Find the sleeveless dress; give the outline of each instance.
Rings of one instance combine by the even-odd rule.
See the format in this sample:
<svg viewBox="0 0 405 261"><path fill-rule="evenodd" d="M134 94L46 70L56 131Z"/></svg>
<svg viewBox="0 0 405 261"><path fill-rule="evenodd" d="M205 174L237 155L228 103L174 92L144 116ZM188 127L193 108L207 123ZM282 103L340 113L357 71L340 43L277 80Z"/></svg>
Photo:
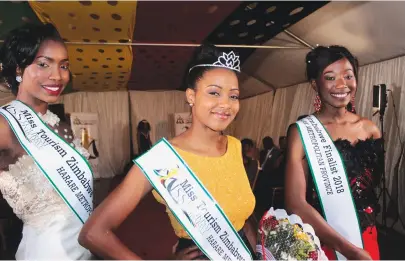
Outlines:
<svg viewBox="0 0 405 261"><path fill-rule="evenodd" d="M344 163L350 184L351 189L356 208L358 212L359 221L363 239L364 249L369 252L373 260L380 260L379 249L377 238L377 231L375 225L375 218L376 214L379 210L378 198L374 191L374 187L378 186L383 172L383 146L382 139L374 139L370 138L359 142L353 145L347 140L338 139L334 143L336 147L340 152ZM311 174L310 179L307 198L309 203L322 214L321 205L316 195ZM331 261L336 258L334 252L328 248L324 247L325 253Z"/></svg>
<svg viewBox="0 0 405 261"><path fill-rule="evenodd" d="M19 158L15 164L9 165L9 170L0 173L0 190L4 198L11 207L13 211L23 222L23 234L15 258L19 260L31 259L66 260L91 259L92 255L89 251L78 244L78 236L83 225L66 204L52 186L30 156L24 155ZM40 115L44 122L48 123L52 128L57 128L60 119L55 115L49 111L44 115ZM73 140L72 144L83 156L88 157L89 155L85 149L81 146L79 140ZM65 135L65 138L73 138Z"/></svg>
<svg viewBox="0 0 405 261"><path fill-rule="evenodd" d="M219 204L227 216L236 231L238 231L249 250L254 254L253 250L251 249L246 237L243 233L242 229L246 221L253 212L255 205L255 199L243 164L241 144L239 140L231 136L227 136L228 140L228 144L226 153L219 157L200 156L180 149L181 148L174 147L176 151L183 159ZM180 238L177 251L188 247L194 245L194 243L180 224L171 212L169 208L165 208L176 235ZM163 199L156 191L152 191L153 195L160 204L166 204ZM200 260L207 257L201 256Z"/></svg>

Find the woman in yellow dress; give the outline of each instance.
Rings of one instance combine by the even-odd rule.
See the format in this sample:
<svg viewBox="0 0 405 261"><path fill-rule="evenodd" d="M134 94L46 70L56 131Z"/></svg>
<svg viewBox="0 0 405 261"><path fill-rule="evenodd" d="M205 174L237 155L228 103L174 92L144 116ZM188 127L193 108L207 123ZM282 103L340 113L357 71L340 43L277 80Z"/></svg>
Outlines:
<svg viewBox="0 0 405 261"><path fill-rule="evenodd" d="M185 81L187 85L186 98L191 108L192 118L192 125L188 130L168 141L192 170L223 210L230 222L248 247L252 255L254 254L247 240L248 236L252 245L255 245L255 234L246 221L252 213L255 205L255 200L243 164L240 141L233 137L221 134L234 119L239 110L239 87L237 74L239 70L239 58L233 53L220 53L217 48L211 45L204 45L197 49L195 55L188 68ZM140 259L140 257L123 244L113 232L137 206L142 198L152 190L152 186L139 168L135 165L129 172L125 179L101 204L94 212L83 228L79 238L81 244L96 254L107 259ZM175 252L175 259L200 259L205 258L173 215L171 211L166 209L174 230L179 239ZM161 203L166 204L164 200L154 191L155 198Z"/></svg>

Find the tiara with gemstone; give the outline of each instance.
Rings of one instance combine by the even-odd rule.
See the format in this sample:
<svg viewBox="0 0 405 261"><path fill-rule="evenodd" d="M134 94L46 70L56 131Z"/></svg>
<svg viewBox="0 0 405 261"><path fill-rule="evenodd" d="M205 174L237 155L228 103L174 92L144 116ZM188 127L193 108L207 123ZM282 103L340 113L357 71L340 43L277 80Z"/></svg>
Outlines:
<svg viewBox="0 0 405 261"><path fill-rule="evenodd" d="M189 69L189 73L193 68L198 67L218 67L230 69L235 71L240 72L240 63L239 56L235 55L236 54L232 51L228 53L223 52L223 54L219 57L217 61L212 64L199 64L194 66Z"/></svg>

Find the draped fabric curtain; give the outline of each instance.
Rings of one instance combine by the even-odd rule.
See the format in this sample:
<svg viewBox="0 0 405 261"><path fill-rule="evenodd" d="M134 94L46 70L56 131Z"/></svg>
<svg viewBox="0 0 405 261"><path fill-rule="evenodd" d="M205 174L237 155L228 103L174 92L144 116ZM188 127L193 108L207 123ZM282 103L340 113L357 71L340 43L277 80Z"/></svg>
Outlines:
<svg viewBox="0 0 405 261"><path fill-rule="evenodd" d="M99 156L99 177L95 178L109 178L121 174L124 168L129 162L130 158L129 111L128 92L80 92L61 96L61 101L64 105L66 113L81 112L97 113L99 122L98 133L100 141Z"/></svg>
<svg viewBox="0 0 405 261"><path fill-rule="evenodd" d="M174 135L174 113L191 112L190 106L186 102L185 92L181 91L135 91L130 91L131 110L132 132L132 139L135 153L138 153L137 134L137 126L140 121L144 119L150 123L151 127L151 131L150 135L152 144L164 137L168 139L172 138Z"/></svg>
<svg viewBox="0 0 405 261"><path fill-rule="evenodd" d="M15 97L12 93L6 92L1 92L0 90L0 106L1 106L15 99Z"/></svg>
<svg viewBox="0 0 405 261"><path fill-rule="evenodd" d="M286 136L288 126L291 122L289 120L290 110L294 105L293 103L297 89L298 88L286 88L282 89L278 89L276 92L273 105L271 116L271 121L269 135L271 137L274 139L275 144L278 144L278 140L280 136Z"/></svg>
<svg viewBox="0 0 405 261"><path fill-rule="evenodd" d="M385 154L386 174L386 182L388 190L394 200L398 200L400 214L403 220L405 220L405 161L402 156L402 166L400 157L405 138L405 57L401 57L395 59L365 66L359 69L359 84L356 96L357 112L361 115L374 121L381 128L379 113L373 116L372 103L373 85L380 84L386 84L387 88L391 90L388 94L388 104L384 118L384 132L386 155Z"/></svg>
<svg viewBox="0 0 405 261"><path fill-rule="evenodd" d="M288 124L294 123L297 119L300 116L312 114L314 111L313 101L314 101L316 93L312 89L309 83L303 83L289 88L295 88L296 90L293 101L291 105L291 111L290 109Z"/></svg>
<svg viewBox="0 0 405 261"><path fill-rule="evenodd" d="M273 92L269 92L264 94L247 99L241 100L240 105L240 109L238 114L235 119L234 123L227 129L230 129L228 133L240 139L249 138L253 140L257 143L261 143L261 139L263 135L267 134L270 129L271 117L274 94Z"/></svg>
<svg viewBox="0 0 405 261"><path fill-rule="evenodd" d="M240 104L240 111L235 121L229 128L229 133L240 139L245 138L253 139L256 143L258 147L262 146L262 139L266 136L271 136L277 145L279 136L286 136L288 126L295 121L297 117L304 114L308 114L313 112L312 108L314 93L307 83L305 83L286 88L279 89L275 92L270 92L257 96L242 100Z"/></svg>

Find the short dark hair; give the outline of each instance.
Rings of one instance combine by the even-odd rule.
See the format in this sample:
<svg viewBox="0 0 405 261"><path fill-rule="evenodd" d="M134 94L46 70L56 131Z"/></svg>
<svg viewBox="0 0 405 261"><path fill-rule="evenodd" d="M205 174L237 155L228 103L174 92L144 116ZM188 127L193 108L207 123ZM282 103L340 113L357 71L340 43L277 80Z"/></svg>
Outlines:
<svg viewBox="0 0 405 261"><path fill-rule="evenodd" d="M137 127L137 131L142 132L149 132L151 129L150 125L148 121L144 119L139 122Z"/></svg>
<svg viewBox="0 0 405 261"><path fill-rule="evenodd" d="M306 56L306 73L308 81L316 80L322 73L325 68L331 64L341 59L345 58L349 61L353 68L353 70L356 80L358 79L358 60L346 47L335 45L327 47L323 46L318 46L309 52Z"/></svg>
<svg viewBox="0 0 405 261"><path fill-rule="evenodd" d="M328 47L322 46L318 46L308 53L306 57L306 72L308 81L317 80L320 76L325 68L331 64L341 59L345 58L349 61L353 68L353 72L357 83L358 79L358 71L359 63L357 58L345 47L336 45L333 45ZM350 101L346 109L355 113L353 109L353 105Z"/></svg>
<svg viewBox="0 0 405 261"><path fill-rule="evenodd" d="M274 142L272 138L268 136L267 136L265 137L264 137L262 141L263 145L264 148L268 149L273 146L274 146Z"/></svg>
<svg viewBox="0 0 405 261"><path fill-rule="evenodd" d="M9 32L0 50L0 61L1 65L0 76L1 81L5 83L10 87L13 94L16 95L18 92L18 88L19 84L16 80L16 72L18 67L22 71L33 62L42 43L46 40L52 40L63 43L64 42L55 27L51 24L44 24L38 25L28 24L15 29Z"/></svg>
<svg viewBox="0 0 405 261"><path fill-rule="evenodd" d="M255 146L254 145L254 143L252 139L246 138L244 139L242 139L241 142L242 146L247 145L251 147Z"/></svg>

